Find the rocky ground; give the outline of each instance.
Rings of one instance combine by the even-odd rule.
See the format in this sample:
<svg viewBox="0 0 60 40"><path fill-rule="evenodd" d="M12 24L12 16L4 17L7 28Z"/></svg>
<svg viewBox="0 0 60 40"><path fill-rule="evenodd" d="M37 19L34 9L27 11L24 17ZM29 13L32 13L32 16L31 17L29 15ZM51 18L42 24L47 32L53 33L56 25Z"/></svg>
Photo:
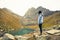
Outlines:
<svg viewBox="0 0 60 40"><path fill-rule="evenodd" d="M1 37L0 36L0 40L60 40L60 28L59 30L60 27L53 27L53 28L49 30L43 31L43 34L42 35L38 35L40 34L39 31L36 31L32 33L23 35L22 36L20 35L16 35L14 36L10 34L6 33Z"/></svg>
<svg viewBox="0 0 60 40"><path fill-rule="evenodd" d="M39 33L33 33L33 34L31 33L31 34L26 34L26 35L23 35L21 36L21 35L12 36L14 35L8 34L7 32L3 37L0 37L0 40L60 40L60 30L50 30L43 33L42 35L39 36ZM55 33L54 32L51 32L51 31L55 31ZM50 32L49 31L50 31Z"/></svg>

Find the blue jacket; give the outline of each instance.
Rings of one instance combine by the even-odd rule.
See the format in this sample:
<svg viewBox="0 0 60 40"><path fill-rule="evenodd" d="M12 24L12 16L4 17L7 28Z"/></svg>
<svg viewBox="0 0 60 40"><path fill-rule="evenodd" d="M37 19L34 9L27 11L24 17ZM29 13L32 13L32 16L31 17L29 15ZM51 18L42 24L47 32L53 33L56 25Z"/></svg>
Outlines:
<svg viewBox="0 0 60 40"><path fill-rule="evenodd" d="M43 22L43 13L39 15L38 18L38 24L42 24Z"/></svg>

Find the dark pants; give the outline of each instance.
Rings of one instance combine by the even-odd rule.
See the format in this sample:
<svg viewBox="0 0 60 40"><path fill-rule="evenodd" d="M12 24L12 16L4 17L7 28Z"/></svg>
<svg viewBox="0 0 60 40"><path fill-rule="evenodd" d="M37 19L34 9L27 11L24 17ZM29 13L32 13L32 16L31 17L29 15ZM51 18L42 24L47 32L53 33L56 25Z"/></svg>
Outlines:
<svg viewBox="0 0 60 40"><path fill-rule="evenodd" d="M42 24L39 24L40 33L42 36Z"/></svg>

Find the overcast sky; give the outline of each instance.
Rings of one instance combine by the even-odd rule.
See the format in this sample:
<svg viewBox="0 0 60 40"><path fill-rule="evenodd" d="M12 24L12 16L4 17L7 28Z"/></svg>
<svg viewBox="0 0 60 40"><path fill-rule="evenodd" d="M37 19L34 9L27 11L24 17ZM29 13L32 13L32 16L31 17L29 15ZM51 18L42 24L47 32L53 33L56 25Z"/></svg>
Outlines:
<svg viewBox="0 0 60 40"><path fill-rule="evenodd" d="M38 8L36 7L42 6L48 9L53 10L60 10L60 0L0 0L0 8L4 8L4 7L9 9L16 13L17 14L23 16L28 9L32 7Z"/></svg>

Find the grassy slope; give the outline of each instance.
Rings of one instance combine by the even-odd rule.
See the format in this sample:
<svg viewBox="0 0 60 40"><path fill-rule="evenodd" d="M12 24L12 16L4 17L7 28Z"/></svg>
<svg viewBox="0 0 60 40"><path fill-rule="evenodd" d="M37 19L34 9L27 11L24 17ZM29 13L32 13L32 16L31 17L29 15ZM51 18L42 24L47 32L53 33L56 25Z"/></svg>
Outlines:
<svg viewBox="0 0 60 40"><path fill-rule="evenodd" d="M4 30L11 31L13 29L17 30L18 29L22 27L22 26L20 22L20 17L18 17L14 15L13 15L9 12L3 9L0 9L0 16L1 14L0 19L0 28L2 28Z"/></svg>
<svg viewBox="0 0 60 40"><path fill-rule="evenodd" d="M45 18L44 21L43 25L44 27L51 27L51 26L57 25L57 21L59 25L60 23L59 23L60 22L60 12L57 12L54 14ZM58 21L59 21L59 22Z"/></svg>

